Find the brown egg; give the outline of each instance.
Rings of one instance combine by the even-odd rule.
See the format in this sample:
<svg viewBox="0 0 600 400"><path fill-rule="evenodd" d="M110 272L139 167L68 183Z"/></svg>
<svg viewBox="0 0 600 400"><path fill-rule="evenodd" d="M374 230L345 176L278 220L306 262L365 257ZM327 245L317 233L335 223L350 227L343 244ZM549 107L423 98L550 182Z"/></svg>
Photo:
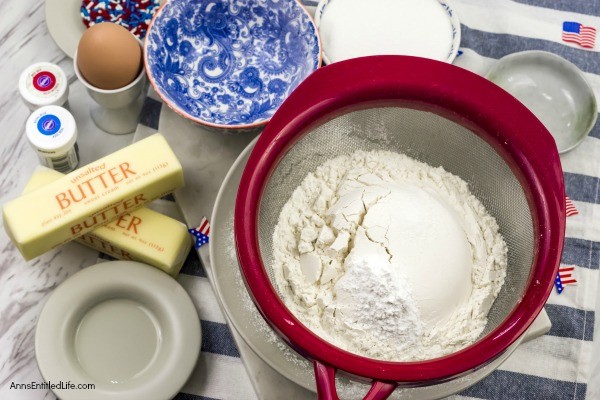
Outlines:
<svg viewBox="0 0 600 400"><path fill-rule="evenodd" d="M133 34L123 27L114 23L104 22L93 26L86 30L79 41L77 52L77 65L81 74L91 85L101 89L117 89L125 86L132 82L139 75L142 65L142 55L141 46Z"/></svg>

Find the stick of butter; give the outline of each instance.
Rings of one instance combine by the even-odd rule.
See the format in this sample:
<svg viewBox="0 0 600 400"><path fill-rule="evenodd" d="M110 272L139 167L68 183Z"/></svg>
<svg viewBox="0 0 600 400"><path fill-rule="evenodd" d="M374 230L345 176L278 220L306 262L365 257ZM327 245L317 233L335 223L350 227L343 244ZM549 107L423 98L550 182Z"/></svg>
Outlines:
<svg viewBox="0 0 600 400"><path fill-rule="evenodd" d="M182 223L174 219L145 207L122 215L106 225L97 228L79 237L75 241L121 260L139 261L159 268L173 277L177 276L190 250L192 243L187 227ZM26 194L64 176L64 174L46 167L38 166L22 193Z"/></svg>
<svg viewBox="0 0 600 400"><path fill-rule="evenodd" d="M184 182L182 167L162 134L155 134L149 137L78 169L47 185L26 194L4 205L3 210L4 226L9 236L26 260L36 257L51 249L68 242L133 210L182 186Z"/></svg>

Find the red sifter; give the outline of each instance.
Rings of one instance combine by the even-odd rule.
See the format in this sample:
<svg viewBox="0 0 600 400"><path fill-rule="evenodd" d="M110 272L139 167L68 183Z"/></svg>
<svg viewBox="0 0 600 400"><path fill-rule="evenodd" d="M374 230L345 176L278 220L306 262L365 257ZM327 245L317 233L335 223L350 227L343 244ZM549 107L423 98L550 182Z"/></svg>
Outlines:
<svg viewBox="0 0 600 400"><path fill-rule="evenodd" d="M246 285L256 306L273 329L300 354L314 362L319 399L337 399L334 376L337 370L355 379L373 383L365 399L386 399L397 386L408 387L433 385L465 376L497 358L526 331L543 307L552 289L563 247L565 224L565 196L561 165L554 140L542 124L525 106L499 87L466 70L441 62L407 56L373 56L335 63L316 71L298 87L276 112L254 147L242 176L235 205L234 228L238 259ZM466 181L471 191L496 219L509 250L506 281L488 316L488 324L478 340L463 350L436 359L414 362L387 362L364 357L342 350L311 332L285 306L275 284L272 266L272 235L282 208L305 176L327 160L357 150L389 150L405 154L435 167L440 166Z"/></svg>

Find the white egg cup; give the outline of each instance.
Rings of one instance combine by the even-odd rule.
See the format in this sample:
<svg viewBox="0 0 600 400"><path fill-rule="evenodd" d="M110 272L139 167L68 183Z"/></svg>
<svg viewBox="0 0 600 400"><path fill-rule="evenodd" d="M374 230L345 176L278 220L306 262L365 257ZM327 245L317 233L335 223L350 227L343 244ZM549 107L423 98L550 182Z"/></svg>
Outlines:
<svg viewBox="0 0 600 400"><path fill-rule="evenodd" d="M136 131L144 101L144 96L139 96L146 87L146 75L144 65L134 81L124 87L110 90L102 89L95 87L85 79L78 68L76 51L73 60L74 70L77 77L86 88L89 94L95 102L90 108L90 115L97 127L106 132L112 134L127 134Z"/></svg>

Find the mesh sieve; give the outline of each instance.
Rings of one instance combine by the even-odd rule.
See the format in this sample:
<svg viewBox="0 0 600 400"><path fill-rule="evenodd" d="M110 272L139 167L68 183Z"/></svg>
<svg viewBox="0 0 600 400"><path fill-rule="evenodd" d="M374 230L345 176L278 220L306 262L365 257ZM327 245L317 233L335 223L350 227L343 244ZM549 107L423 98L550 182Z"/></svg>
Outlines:
<svg viewBox="0 0 600 400"><path fill-rule="evenodd" d="M387 397L396 385L410 386L440 383L463 376L489 362L508 348L529 326L542 308L551 290L560 259L564 237L564 185L556 145L548 132L532 113L506 92L482 78L451 65L413 57L375 56L335 63L316 72L298 87L279 109L261 135L249 158L241 179L235 206L234 229L239 264L250 294L262 315L278 334L299 353L314 361L317 386L321 398L336 399L333 375L338 369L352 376L373 381L370 399ZM471 191L496 219L508 247L508 268L506 281L488 316L488 323L479 340L468 348L438 359L408 363L379 361L345 352L313 334L288 311L277 291L272 268L272 235L282 208L306 175L331 158L357 150L389 150L404 154L433 166L441 166L466 181Z"/></svg>
<svg viewBox="0 0 600 400"><path fill-rule="evenodd" d="M474 195L482 202L490 214L496 218L509 249L509 259L506 283L491 309L485 334L496 328L520 300L532 266L534 246L533 222L525 194L518 180L510 168L491 146L468 129L434 113L398 107L386 107L354 111L338 117L311 130L290 149L280 161L267 182L260 205L258 224L259 249L270 281L277 288L272 267L272 254L273 232L283 206L289 199L292 193L309 172L314 172L319 165L332 158L359 150L386 150L402 153L433 166L441 166L466 181Z"/></svg>

